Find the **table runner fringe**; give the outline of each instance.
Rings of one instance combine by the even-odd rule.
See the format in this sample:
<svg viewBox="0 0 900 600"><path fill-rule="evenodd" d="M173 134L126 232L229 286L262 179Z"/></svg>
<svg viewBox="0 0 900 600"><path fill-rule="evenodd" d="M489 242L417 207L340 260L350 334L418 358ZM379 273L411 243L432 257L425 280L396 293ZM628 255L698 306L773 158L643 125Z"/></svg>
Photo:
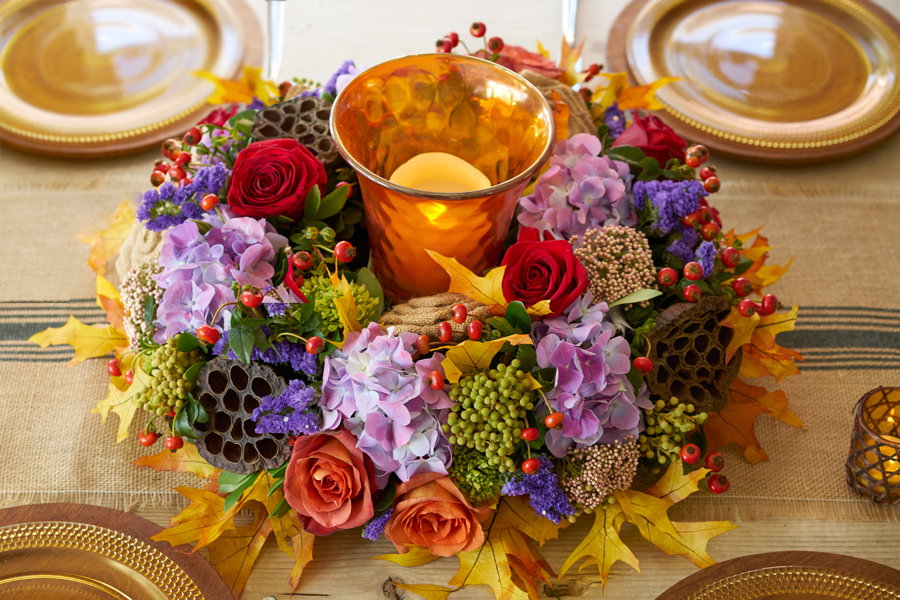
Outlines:
<svg viewBox="0 0 900 600"><path fill-rule="evenodd" d="M850 185L846 184L790 184L784 185L754 181L728 181L717 195L717 200L722 199L758 200L768 198L784 198L833 199L843 201L851 201L856 200L868 202L885 200L893 203L897 203L897 191L895 186L874 183Z"/></svg>
<svg viewBox="0 0 900 600"><path fill-rule="evenodd" d="M69 503L95 505L130 512L141 508L156 507L181 507L187 504L185 498L173 490L169 491L143 492L125 492L90 490L84 491L0 491L0 509L29 504L58 503Z"/></svg>
<svg viewBox="0 0 900 600"><path fill-rule="evenodd" d="M795 498L760 498L732 496L726 495L720 496L708 496L691 498L674 506L669 512L673 520L690 521L717 520L751 520L775 516L854 522L887 521L900 521L900 505L881 505L862 499L854 500Z"/></svg>

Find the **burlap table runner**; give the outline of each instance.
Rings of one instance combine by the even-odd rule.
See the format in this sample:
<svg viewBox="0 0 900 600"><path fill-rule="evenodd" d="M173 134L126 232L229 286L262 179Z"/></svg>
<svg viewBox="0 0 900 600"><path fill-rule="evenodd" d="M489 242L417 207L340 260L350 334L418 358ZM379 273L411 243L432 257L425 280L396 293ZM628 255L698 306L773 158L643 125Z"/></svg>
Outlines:
<svg viewBox="0 0 900 600"><path fill-rule="evenodd" d="M794 256L792 269L773 290L784 303L802 306L797 330L779 340L807 356L800 376L786 379L781 385L808 431L799 431L762 415L757 421L757 435L772 460L751 467L734 446L724 449L733 486L725 496L696 495L683 504L694 520L779 513L847 519L896 519L900 508L878 507L856 496L844 483L843 465L848 449L854 403L864 392L879 385L900 385L900 255L894 248L900 216L900 170L894 165L900 153L900 136L860 157L823 165L800 167L763 166L715 158L724 186L714 199L727 225L741 232L763 225L773 247L772 260L782 264ZM104 322L103 313L93 300L95 277L87 265L88 247L76 240L76 235L100 227L122 199L145 189L154 153L87 163L35 158L0 147L0 369L0 506L43 501L74 501L123 508L179 501L174 486L195 484L198 480L191 474L158 473L131 465L136 457L158 451L144 449L132 439L115 445L116 416L104 427L90 410L106 391L105 359L95 359L71 369L65 365L73 353L68 347L41 349L25 341L33 334L49 326L61 326L72 313L88 324Z"/></svg>

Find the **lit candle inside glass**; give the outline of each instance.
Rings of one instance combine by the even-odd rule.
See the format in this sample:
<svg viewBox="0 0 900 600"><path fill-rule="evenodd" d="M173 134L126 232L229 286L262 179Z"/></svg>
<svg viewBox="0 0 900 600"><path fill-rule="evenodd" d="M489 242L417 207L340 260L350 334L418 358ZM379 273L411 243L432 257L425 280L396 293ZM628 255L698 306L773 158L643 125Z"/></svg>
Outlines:
<svg viewBox="0 0 900 600"><path fill-rule="evenodd" d="M417 155L396 169L390 178L391 183L416 190L438 193L464 193L483 189L491 187L490 180L478 169L463 159L444 152L429 152Z"/></svg>

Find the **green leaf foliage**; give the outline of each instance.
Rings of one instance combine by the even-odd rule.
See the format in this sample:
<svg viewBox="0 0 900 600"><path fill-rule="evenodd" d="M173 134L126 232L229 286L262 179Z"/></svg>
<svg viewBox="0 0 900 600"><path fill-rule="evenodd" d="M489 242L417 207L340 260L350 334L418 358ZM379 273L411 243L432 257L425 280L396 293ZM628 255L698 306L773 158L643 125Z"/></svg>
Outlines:
<svg viewBox="0 0 900 600"><path fill-rule="evenodd" d="M337 188L332 192L323 198L313 218L319 220L323 220L331 217L339 213L344 207L349 196L351 186L342 186Z"/></svg>
<svg viewBox="0 0 900 600"><path fill-rule="evenodd" d="M320 208L321 198L319 187L314 185L307 194L304 206L304 216L307 221L314 220Z"/></svg>
<svg viewBox="0 0 900 600"><path fill-rule="evenodd" d="M383 313L385 302L384 292L380 283L372 271L365 267L363 267L356 272L356 283L365 286L372 298L377 298L378 302L375 308L375 312L372 319L377 321ZM344 189L349 186L345 186L339 189Z"/></svg>
<svg viewBox="0 0 900 600"><path fill-rule="evenodd" d="M518 333L530 334L531 330L531 318L527 313L524 304L520 301L513 301L508 306L505 313L505 317L514 330L518 330Z"/></svg>
<svg viewBox="0 0 900 600"><path fill-rule="evenodd" d="M659 290L647 289L641 289L625 296L608 305L610 307L628 304L634 304L649 300L662 295L663 294Z"/></svg>

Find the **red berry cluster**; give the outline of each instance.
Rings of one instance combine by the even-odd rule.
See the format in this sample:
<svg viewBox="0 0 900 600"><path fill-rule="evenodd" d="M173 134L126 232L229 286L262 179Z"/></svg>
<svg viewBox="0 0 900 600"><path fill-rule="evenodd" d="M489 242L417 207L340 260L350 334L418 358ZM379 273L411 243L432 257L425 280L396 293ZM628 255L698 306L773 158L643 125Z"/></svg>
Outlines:
<svg viewBox="0 0 900 600"><path fill-rule="evenodd" d="M701 206L698 210L683 217L681 222L687 227L694 227L704 239L710 241L718 237L720 230L718 224L714 221L712 210L709 206Z"/></svg>
<svg viewBox="0 0 900 600"><path fill-rule="evenodd" d="M696 145L688 148L685 154L685 164L692 168L696 168L708 161L709 157L709 151L704 145ZM716 174L716 170L714 166L709 166L702 169L699 174L700 178L703 182L704 189L709 193L715 193L721 188L720 181Z"/></svg>
<svg viewBox="0 0 900 600"><path fill-rule="evenodd" d="M584 82L588 82L592 80L602 69L602 65L596 63L592 63L586 68L581 72L586 75ZM583 89L587 88L580 88Z"/></svg>
<svg viewBox="0 0 900 600"><path fill-rule="evenodd" d="M160 159L156 161L150 178L151 184L158 187L168 179L182 185L186 185L193 182L186 169L191 162L192 156L190 152L182 149L182 144L189 146L195 146L199 144L202 138L202 132L199 127L194 126L186 133L181 143L171 138L164 141L161 147L161 152L165 158L171 160L172 164Z"/></svg>
<svg viewBox="0 0 900 600"><path fill-rule="evenodd" d="M451 31L448 35L436 41L436 51L440 53L451 53L460 43L459 34ZM501 51L505 45L503 39L499 37L492 37L485 42L485 58L491 58L487 52L493 53L495 55ZM470 34L476 38L484 38L486 31L486 25L482 22L474 22L469 29ZM469 52L467 46L465 51Z"/></svg>
<svg viewBox="0 0 900 600"><path fill-rule="evenodd" d="M483 323L478 320L472 320L466 328L468 338L474 341L478 341L482 338ZM467 307L462 304L456 304L451 309L452 314L451 319L454 323L461 324L465 322L468 318ZM438 324L439 332L439 340L445 343L451 341L453 332L450 322L445 321ZM421 354L426 353L419 347ZM420 336L420 340L423 337L428 338L425 336Z"/></svg>
<svg viewBox="0 0 900 600"><path fill-rule="evenodd" d="M719 473L724 467L724 458L719 452L714 452L707 455L705 462L706 468L710 470L712 474L707 481L708 488L712 493L719 494L726 492L731 485L726 476ZM698 462L702 456L700 449L696 444L691 443L683 446L680 455L681 460L686 464L692 465Z"/></svg>

